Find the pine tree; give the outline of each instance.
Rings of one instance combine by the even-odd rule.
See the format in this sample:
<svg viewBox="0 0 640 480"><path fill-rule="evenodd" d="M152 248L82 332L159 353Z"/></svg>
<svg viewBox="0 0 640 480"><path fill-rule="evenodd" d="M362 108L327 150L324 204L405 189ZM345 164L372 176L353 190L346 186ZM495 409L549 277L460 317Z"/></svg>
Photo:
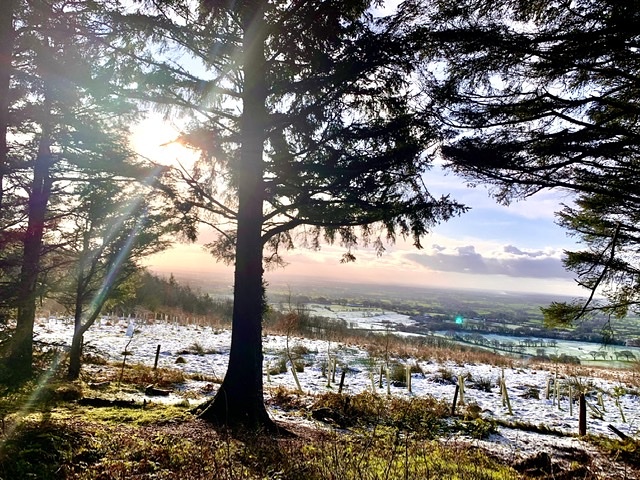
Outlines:
<svg viewBox="0 0 640 480"><path fill-rule="evenodd" d="M77 379L80 373L83 335L91 327L102 312L103 307L122 283L141 269L139 263L141 259L166 247L165 235L172 227L166 215L153 208L149 190L145 191L139 184L124 186L103 173L100 178L94 177L76 186L75 205L65 216L64 234L60 242L64 245L56 255L63 260L59 269L57 287L52 295L67 309L74 319L74 330L69 357L68 378Z"/></svg>
<svg viewBox="0 0 640 480"><path fill-rule="evenodd" d="M386 240L392 242L399 236L411 238L416 246L432 225L462 212L465 208L447 197L433 198L423 181L433 158L430 151L439 139L428 99L414 90L411 79L416 70L418 45L406 29L412 26L402 17L376 18L371 9L376 1L297 1L285 2L246 0L235 2L203 1L197 16L188 10L189 2L164 3L160 16L143 9L138 20L164 41L163 58L149 59L144 92L136 92L141 98L168 106L172 105L197 111L196 120L175 140L199 149L203 154L194 171L182 171L182 179L189 185L191 196L184 200L185 209L197 210L219 233L218 239L208 246L214 255L235 263L233 324L229 368L216 397L205 407L201 417L218 423L272 426L263 403L261 326L264 264L282 264L281 253L299 243L317 249L323 241L340 243L345 249L344 261L354 260L357 245L371 245L381 254ZM185 50L193 63L184 60Z"/></svg>

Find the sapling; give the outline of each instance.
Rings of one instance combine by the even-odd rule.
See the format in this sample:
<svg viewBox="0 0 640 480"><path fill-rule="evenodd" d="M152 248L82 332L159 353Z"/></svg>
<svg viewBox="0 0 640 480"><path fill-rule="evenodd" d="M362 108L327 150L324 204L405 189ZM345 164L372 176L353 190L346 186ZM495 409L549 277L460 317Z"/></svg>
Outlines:
<svg viewBox="0 0 640 480"><path fill-rule="evenodd" d="M571 385L569 385L568 389L569 401L569 408L570 416L574 415L573 414L573 403L572 399L573 395L573 389Z"/></svg>
<svg viewBox="0 0 640 480"><path fill-rule="evenodd" d="M604 403L603 396L602 392L598 392L597 396L598 400L598 404L602 410L603 413L606 413L606 411Z"/></svg>
<svg viewBox="0 0 640 480"><path fill-rule="evenodd" d="M464 392L465 394L464 381L465 383L464 376L462 375L458 375L458 384L460 388L459 389L459 404L461 405L465 405Z"/></svg>
<svg viewBox="0 0 640 480"><path fill-rule="evenodd" d="M503 399L503 406L507 406L508 411L510 415L513 415L512 407L511 406L509 397L506 385L506 381L504 377L504 370L503 372L503 376L500 383L502 397Z"/></svg>
<svg viewBox="0 0 640 480"><path fill-rule="evenodd" d="M627 393L624 387L620 386L616 386L615 388L614 386L613 393L614 401L620 412L621 418L623 423L626 423L626 420L621 403L620 402L620 397Z"/></svg>

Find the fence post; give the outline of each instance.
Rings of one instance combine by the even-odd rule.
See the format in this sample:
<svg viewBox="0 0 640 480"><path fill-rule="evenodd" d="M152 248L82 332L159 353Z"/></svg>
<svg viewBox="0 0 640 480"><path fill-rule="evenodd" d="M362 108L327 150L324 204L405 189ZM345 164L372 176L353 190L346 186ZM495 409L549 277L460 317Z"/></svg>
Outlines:
<svg viewBox="0 0 640 480"><path fill-rule="evenodd" d="M336 382L335 377L337 366L337 357L334 357L333 360L332 377L332 381L335 385Z"/></svg>
<svg viewBox="0 0 640 480"><path fill-rule="evenodd" d="M385 370L386 376L387 394L388 395L390 395L390 383L389 368L387 364L386 368L386 372Z"/></svg>
<svg viewBox="0 0 640 480"><path fill-rule="evenodd" d="M339 386L338 393L342 393L342 391L346 374L346 372L347 368L343 368L341 375Z"/></svg>
<svg viewBox="0 0 640 480"><path fill-rule="evenodd" d="M153 370L155 371L157 368L158 363L159 359L160 350L161 346L159 343L157 346L155 357L154 365Z"/></svg>
<svg viewBox="0 0 640 480"><path fill-rule="evenodd" d="M586 417L587 419L586 410L586 399L584 393L580 393L579 398L579 436L585 436L587 431L587 426Z"/></svg>
<svg viewBox="0 0 640 480"><path fill-rule="evenodd" d="M460 389L459 385L456 385L453 401L451 411L451 415L454 416L455 414L456 407L459 390Z"/></svg>

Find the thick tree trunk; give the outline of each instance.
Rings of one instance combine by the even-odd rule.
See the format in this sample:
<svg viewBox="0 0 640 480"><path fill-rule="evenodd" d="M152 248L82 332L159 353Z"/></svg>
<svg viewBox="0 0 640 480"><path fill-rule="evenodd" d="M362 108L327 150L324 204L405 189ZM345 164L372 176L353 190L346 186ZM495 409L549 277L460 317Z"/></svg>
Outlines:
<svg viewBox="0 0 640 480"><path fill-rule="evenodd" d="M8 158L7 137L9 117L9 88L11 75L12 57L15 33L13 27L13 14L17 0L6 0L3 4L3 12L0 16L0 208L2 208L4 197L4 187L3 182L8 169Z"/></svg>
<svg viewBox="0 0 640 480"><path fill-rule="evenodd" d="M26 378L32 374L33 345L33 330L35 318L42 249L42 242L47 209L51 188L50 170L52 161L50 134L49 129L43 126L38 153L35 160L33 181L28 206L28 223L24 238L23 257L20 280L16 330L11 342L11 350L8 359L10 370L15 379Z"/></svg>
<svg viewBox="0 0 640 480"><path fill-rule="evenodd" d="M254 9L245 7L244 67L245 85L241 126L241 155L238 173L238 219L235 266L234 301L230 357L227 373L215 397L201 414L202 418L217 424L273 429L274 425L270 419L264 405L262 367L262 282L263 272L262 259L263 251L262 234L263 212L263 143L265 134L266 114L265 62L264 51L264 26L262 2L255 2L261 4Z"/></svg>

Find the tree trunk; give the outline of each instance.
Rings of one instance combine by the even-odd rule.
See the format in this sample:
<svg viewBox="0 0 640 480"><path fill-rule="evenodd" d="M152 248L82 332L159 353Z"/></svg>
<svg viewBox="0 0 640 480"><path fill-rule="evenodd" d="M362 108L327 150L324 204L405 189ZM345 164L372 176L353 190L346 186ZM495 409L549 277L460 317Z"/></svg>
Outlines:
<svg viewBox="0 0 640 480"><path fill-rule="evenodd" d="M9 91L12 63L12 57L15 33L13 27L13 14L17 0L5 0L3 7L3 13L0 17L0 209L2 208L4 197L4 192L3 181L8 169L8 159L7 138L9 118Z"/></svg>
<svg viewBox="0 0 640 480"><path fill-rule="evenodd" d="M67 374L69 380L75 380L79 378L81 367L82 346L83 340L83 333L81 330L75 329L69 354L69 361L68 376Z"/></svg>
<svg viewBox="0 0 640 480"><path fill-rule="evenodd" d="M42 252L42 242L47 209L51 188L50 170L52 162L50 131L49 126L43 125L38 152L35 160L33 182L28 204L28 223L24 238L23 256L20 280L16 330L11 341L11 349L8 359L8 364L14 378L21 379L29 377L32 373L33 347L33 329L34 325L38 292L38 280L40 272L40 263ZM45 115L49 115L49 107L45 104Z"/></svg>
<svg viewBox="0 0 640 480"><path fill-rule="evenodd" d="M262 158L266 119L266 101L264 39L265 32L262 2L254 9L245 7L244 16L245 34L243 43L245 88L243 95L243 111L241 121L241 154L238 169L238 208L231 349L228 370L217 394L201 414L202 419L218 424L273 429L274 425L269 417L264 404L262 369L262 324L263 268L262 264L263 182L263 162Z"/></svg>

